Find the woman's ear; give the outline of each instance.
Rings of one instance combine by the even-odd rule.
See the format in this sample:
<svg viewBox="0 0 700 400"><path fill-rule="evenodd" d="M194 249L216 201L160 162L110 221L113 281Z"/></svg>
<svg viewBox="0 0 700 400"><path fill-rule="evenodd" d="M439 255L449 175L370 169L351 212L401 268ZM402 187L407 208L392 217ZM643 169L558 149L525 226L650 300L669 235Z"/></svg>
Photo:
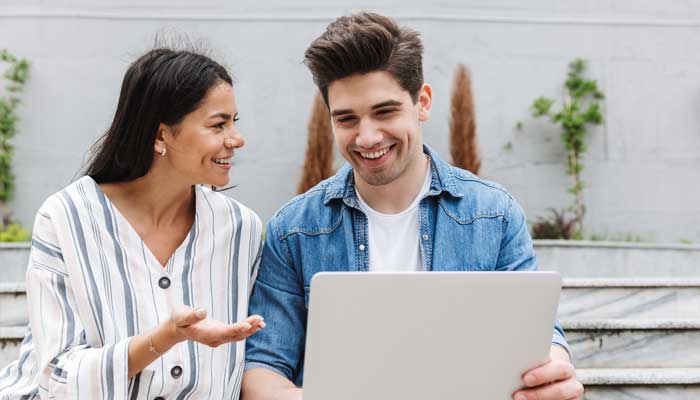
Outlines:
<svg viewBox="0 0 700 400"><path fill-rule="evenodd" d="M424 83L418 93L418 99L417 104L419 107L419 121L426 121L429 119L432 102L432 89L430 85L426 83Z"/></svg>
<svg viewBox="0 0 700 400"><path fill-rule="evenodd" d="M154 148L154 152L164 155L167 149L165 138L167 135L167 133L170 128L164 124L160 123L157 130L155 139Z"/></svg>

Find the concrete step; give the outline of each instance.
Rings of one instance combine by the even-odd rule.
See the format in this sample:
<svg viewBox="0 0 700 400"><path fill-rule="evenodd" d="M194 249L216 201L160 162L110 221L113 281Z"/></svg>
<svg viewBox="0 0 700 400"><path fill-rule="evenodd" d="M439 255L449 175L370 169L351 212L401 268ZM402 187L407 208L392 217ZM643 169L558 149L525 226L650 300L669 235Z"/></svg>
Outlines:
<svg viewBox="0 0 700 400"><path fill-rule="evenodd" d="M583 241L535 240L535 249L538 256L540 268L544 270L559 270L565 278L579 278L617 277L622 278L631 276L640 277L665 277L669 276L700 277L700 246L696 245Z"/></svg>
<svg viewBox="0 0 700 400"><path fill-rule="evenodd" d="M595 319L686 319L700 317L700 278L644 278L638 279L616 278L597 278L593 279L579 278L566 278L563 283L563 289L559 309L559 318L572 320Z"/></svg>
<svg viewBox="0 0 700 400"><path fill-rule="evenodd" d="M614 279L591 279L569 278L564 280L563 288L558 315L560 319L575 320L604 319L689 319L700 316L700 278L681 278ZM27 324L25 285L20 283L0 283L0 326L11 326Z"/></svg>
<svg viewBox="0 0 700 400"><path fill-rule="evenodd" d="M19 355L20 344L25 335L26 327L22 326L15 326L11 327L0 327L0 369L4 367L17 359Z"/></svg>
<svg viewBox="0 0 700 400"><path fill-rule="evenodd" d="M574 356L575 365L582 368L693 368L700 367L700 320L562 320L562 325Z"/></svg>
<svg viewBox="0 0 700 400"><path fill-rule="evenodd" d="M695 400L700 399L700 368L633 369L626 368L622 369L577 369L577 375L585 387L584 400Z"/></svg>
<svg viewBox="0 0 700 400"><path fill-rule="evenodd" d="M30 245L29 243L0 243L0 282L25 282L25 273L28 260Z"/></svg>
<svg viewBox="0 0 700 400"><path fill-rule="evenodd" d="M25 287L25 284L13 283L6 283L0 282L0 327L17 326L27 325L28 321Z"/></svg>
<svg viewBox="0 0 700 400"><path fill-rule="evenodd" d="M582 278L616 277L621 278L632 276L639 277L666 277L671 276L700 277L700 245L582 241L535 240L534 245L539 261L540 268L544 270L556 270L561 272L563 277ZM23 282L30 248L29 243L0 243L0 282Z"/></svg>

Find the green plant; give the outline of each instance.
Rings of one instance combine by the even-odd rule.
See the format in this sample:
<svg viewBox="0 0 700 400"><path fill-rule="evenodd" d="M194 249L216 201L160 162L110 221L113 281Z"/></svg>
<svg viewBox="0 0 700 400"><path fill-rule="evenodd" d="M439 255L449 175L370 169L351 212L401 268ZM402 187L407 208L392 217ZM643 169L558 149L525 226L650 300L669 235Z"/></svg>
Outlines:
<svg viewBox="0 0 700 400"><path fill-rule="evenodd" d="M17 95L22 91L28 77L30 63L25 59L19 59L9 53L5 48L0 51L0 61L8 65L3 76L7 81L5 87L7 94L0 99L0 202L6 203L11 197L14 187L14 175L11 167L14 149L9 141L16 135L19 118L16 113L17 108L21 102Z"/></svg>
<svg viewBox="0 0 700 400"><path fill-rule="evenodd" d="M28 239L30 234L18 224L13 222L7 203L12 197L15 184L15 179L12 169L12 164L14 149L10 141L16 135L19 119L17 109L21 102L18 96L23 89L29 75L30 62L25 59L19 59L13 55L6 49L0 49L0 63L6 68L3 77L6 82L4 87L5 93L0 99L0 241L19 241Z"/></svg>
<svg viewBox="0 0 700 400"><path fill-rule="evenodd" d="M29 232L25 229L18 223L11 223L11 224L0 226L0 242L21 242L30 240L31 236Z"/></svg>
<svg viewBox="0 0 700 400"><path fill-rule="evenodd" d="M572 178L572 186L567 189L574 197L573 204L567 209L573 214L572 219L575 230L580 237L583 228L582 223L586 210L582 194L585 185L580 175L583 169L582 158L587 149L586 144L587 126L592 125L600 125L603 121L600 103L605 96L599 89L596 81L584 78L587 62L582 59L576 59L569 64L567 78L565 82L566 93L559 110L553 110L556 101L550 98L542 97L535 99L531 107L531 112L534 118L547 117L552 123L560 126L562 131L561 138L567 152L567 174Z"/></svg>
<svg viewBox="0 0 700 400"><path fill-rule="evenodd" d="M540 217L532 226L533 237L537 239L581 239L579 234L576 230L576 224L573 218L568 217L566 211L560 211L553 209L548 209L552 214L548 217Z"/></svg>

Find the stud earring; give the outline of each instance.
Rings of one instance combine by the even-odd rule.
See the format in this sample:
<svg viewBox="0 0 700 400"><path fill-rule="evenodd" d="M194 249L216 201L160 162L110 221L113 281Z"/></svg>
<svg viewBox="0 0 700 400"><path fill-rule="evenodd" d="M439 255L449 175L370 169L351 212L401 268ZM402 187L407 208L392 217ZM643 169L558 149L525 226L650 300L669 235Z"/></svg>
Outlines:
<svg viewBox="0 0 700 400"><path fill-rule="evenodd" d="M166 152L166 148L164 147L163 147L160 152L161 157L162 156L165 156Z"/></svg>

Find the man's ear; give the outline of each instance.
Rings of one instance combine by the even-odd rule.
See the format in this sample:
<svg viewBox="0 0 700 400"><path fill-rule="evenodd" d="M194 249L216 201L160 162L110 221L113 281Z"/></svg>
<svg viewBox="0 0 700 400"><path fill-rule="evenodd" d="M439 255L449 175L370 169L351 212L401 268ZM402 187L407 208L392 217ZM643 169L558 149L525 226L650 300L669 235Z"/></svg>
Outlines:
<svg viewBox="0 0 700 400"><path fill-rule="evenodd" d="M428 120L430 115L430 111L432 103L432 89L430 85L426 83L424 83L418 93L418 99L417 104L419 107L419 120L423 122Z"/></svg>

